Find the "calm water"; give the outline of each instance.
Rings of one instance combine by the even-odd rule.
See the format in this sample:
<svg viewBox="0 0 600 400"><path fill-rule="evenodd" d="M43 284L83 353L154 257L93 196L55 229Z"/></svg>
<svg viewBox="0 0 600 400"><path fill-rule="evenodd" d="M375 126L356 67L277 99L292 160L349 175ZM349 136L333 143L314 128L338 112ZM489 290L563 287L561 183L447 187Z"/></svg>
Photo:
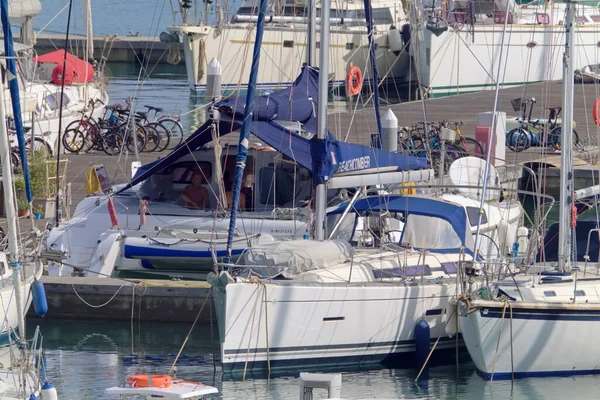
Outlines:
<svg viewBox="0 0 600 400"><path fill-rule="evenodd" d="M158 324L150 323L134 324L133 338L130 324L126 322L82 321L43 321L30 319L28 323L30 331L39 323L43 332L48 378L57 388L61 399L107 399L103 392L106 387L123 384L127 376L142 373L153 373L162 374L168 371L189 329L190 324ZM542 378L517 380L514 385L507 381L494 382L492 387L475 374L472 365L461 365L458 378L454 367L438 367L430 369L429 380L414 384L417 370L392 370L386 369L364 372L344 373L342 395L350 398L452 399L589 399L598 398L597 390L600 378L594 376L570 378ZM184 379L203 382L217 387L221 393L214 399L254 399L293 400L298 398L297 380L295 376L241 381L224 380L217 365L217 374L213 373L213 359L209 326L197 326L178 364L177 375ZM325 398L325 392L315 391L316 398ZM218 353L216 342L214 351Z"/></svg>
<svg viewBox="0 0 600 400"><path fill-rule="evenodd" d="M185 68L181 66L163 65L150 66L144 80L140 78L140 67L134 64L124 64L115 63L107 65L107 72L109 79L107 90L111 103L119 103L124 104L126 97L137 96L136 110L144 110L144 105L150 105L164 108L166 113L181 114L182 118L182 124L187 132L200 126L204 120L205 112L205 105L195 103L194 98L190 96L190 92L187 83Z"/></svg>

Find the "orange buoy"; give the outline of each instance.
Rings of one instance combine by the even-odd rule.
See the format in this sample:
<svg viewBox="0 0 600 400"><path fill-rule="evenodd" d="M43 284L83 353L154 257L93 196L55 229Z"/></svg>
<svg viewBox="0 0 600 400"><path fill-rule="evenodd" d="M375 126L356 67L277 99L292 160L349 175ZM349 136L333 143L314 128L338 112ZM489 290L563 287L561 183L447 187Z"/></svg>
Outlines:
<svg viewBox="0 0 600 400"><path fill-rule="evenodd" d="M597 98L594 103L593 105L592 116L596 124L600 126L600 98Z"/></svg>
<svg viewBox="0 0 600 400"><path fill-rule="evenodd" d="M135 388L144 388L148 387L165 388L169 388L173 382L173 378L168 375L135 375L128 378L127 382L130 387Z"/></svg>
<svg viewBox="0 0 600 400"><path fill-rule="evenodd" d="M346 78L346 91L350 96L354 96L359 94L361 90L363 82L362 78L362 74L360 70L357 66L352 65L348 71Z"/></svg>

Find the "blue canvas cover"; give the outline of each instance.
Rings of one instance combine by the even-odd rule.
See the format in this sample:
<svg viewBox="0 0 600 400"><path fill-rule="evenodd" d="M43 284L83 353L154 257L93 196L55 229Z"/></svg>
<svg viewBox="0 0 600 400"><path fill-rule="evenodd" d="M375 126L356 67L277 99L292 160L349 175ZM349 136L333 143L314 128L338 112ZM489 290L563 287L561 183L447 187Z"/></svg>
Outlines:
<svg viewBox="0 0 600 400"><path fill-rule="evenodd" d="M401 213L406 217L411 214L440 218L448 222L453 228L460 240L467 254L474 255L469 245L472 241L470 227L468 221L468 217L465 210L462 206L439 199L427 197L413 196L375 196L357 200L352 207L352 212L361 214L370 211L388 211L392 213L396 212ZM349 203L347 202L341 204L333 210L327 213L329 215L343 213ZM457 248L455 249L446 249L449 251L461 251Z"/></svg>
<svg viewBox="0 0 600 400"><path fill-rule="evenodd" d="M313 172L315 183L325 182L337 175L365 172L375 172L384 167L388 171L398 171L424 169L429 166L428 160L391 152L356 144L339 141L329 134L326 140L318 140L315 135L311 140L300 136L276 122L278 121L294 121L301 124L303 130L314 134L317 128L316 119L318 84L318 69L305 66L297 79L291 87L257 98L250 130L252 134L302 166ZM212 140L213 120L208 120L183 143L164 158L139 168L131 182L121 190L124 190L143 181L153 174L162 170L190 152L200 148ZM223 100L214 105L222 115L216 125L220 137L239 129L242 121L245 102L240 96Z"/></svg>
<svg viewBox="0 0 600 400"><path fill-rule="evenodd" d="M575 238L576 238L576 255L577 261L583 262L587 247L588 236L591 230L599 227L599 222L595 219L577 219ZM555 222L548 230L544 238L544 252L540 249L537 254L536 258L536 262L549 262L558 261L558 238L559 224ZM598 232L592 232L590 237L589 262L598 262L598 257L600 250L600 242Z"/></svg>

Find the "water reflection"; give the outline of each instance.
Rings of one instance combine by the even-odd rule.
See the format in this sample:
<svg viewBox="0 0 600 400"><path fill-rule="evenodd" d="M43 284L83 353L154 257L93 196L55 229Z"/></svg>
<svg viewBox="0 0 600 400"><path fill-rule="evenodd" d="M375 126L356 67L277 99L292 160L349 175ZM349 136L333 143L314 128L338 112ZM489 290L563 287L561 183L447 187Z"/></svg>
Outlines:
<svg viewBox="0 0 600 400"><path fill-rule="evenodd" d="M188 332L190 325L178 323L135 323L132 331L130 322L109 321L58 321L29 319L30 333L38 322L44 336L44 343L49 380L57 387L62 399L107 399L103 391L107 387L124 383L127 376L142 373L167 373ZM510 381L494 381L492 385L477 375L471 363L463 363L457 373L454 366L435 367L430 369L428 381L413 382L419 371L403 369L393 370L386 369L344 373L342 393L345 398L460 399L553 399L566 398L587 399L596 398L597 376L581 376L570 378L541 378L516 380L513 386ZM296 376L267 379L250 379L245 382L224 380L213 355L218 349L216 330L212 332L208 325L197 326L192 334L177 366L177 375L182 378L216 386L221 392L215 399L252 399L293 400L298 398L298 385ZM323 399L327 394L323 391L315 391L315 399Z"/></svg>

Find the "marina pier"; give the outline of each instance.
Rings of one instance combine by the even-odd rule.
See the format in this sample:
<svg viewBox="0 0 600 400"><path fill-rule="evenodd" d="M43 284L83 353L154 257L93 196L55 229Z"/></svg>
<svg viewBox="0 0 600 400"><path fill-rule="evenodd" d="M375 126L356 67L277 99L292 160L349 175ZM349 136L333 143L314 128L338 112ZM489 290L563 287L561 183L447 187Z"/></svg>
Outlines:
<svg viewBox="0 0 600 400"><path fill-rule="evenodd" d="M160 41L158 37L110 35L94 36L94 59L99 60L103 54L112 44L112 48L108 57L108 62L121 63L139 63L143 62L151 65L168 63L169 44ZM35 50L40 54L44 54L59 49L63 49L65 44L65 34L58 34L44 33L36 36ZM78 57L84 58L84 52L86 40L86 36L75 35L71 35L66 49ZM181 58L179 64L183 65L183 52L179 44Z"/></svg>

